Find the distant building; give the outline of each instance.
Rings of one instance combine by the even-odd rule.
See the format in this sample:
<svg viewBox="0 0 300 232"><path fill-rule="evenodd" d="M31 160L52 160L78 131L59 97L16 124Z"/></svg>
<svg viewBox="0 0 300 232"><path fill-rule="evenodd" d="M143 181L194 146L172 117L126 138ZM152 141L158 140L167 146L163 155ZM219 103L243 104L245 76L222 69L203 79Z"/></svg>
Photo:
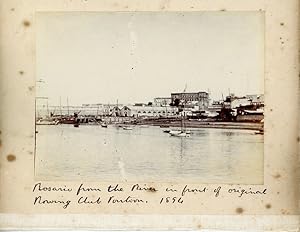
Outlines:
<svg viewBox="0 0 300 232"><path fill-rule="evenodd" d="M128 117L132 116L131 111L131 110L128 106L124 106L121 110L120 112L122 117Z"/></svg>
<svg viewBox="0 0 300 232"><path fill-rule="evenodd" d="M244 98L238 98L232 99L231 104L231 108L233 109L239 107L247 106L251 105L251 100L247 98L243 97Z"/></svg>
<svg viewBox="0 0 300 232"><path fill-rule="evenodd" d="M114 107L110 109L110 116L115 116L117 117L121 116L121 110L118 106L114 106Z"/></svg>
<svg viewBox="0 0 300 232"><path fill-rule="evenodd" d="M252 104L259 105L264 105L264 95L262 94L253 94L251 95L246 95L246 98L251 100Z"/></svg>
<svg viewBox="0 0 300 232"><path fill-rule="evenodd" d="M222 101L213 101L211 105L209 106L208 107L208 111L213 112L220 112L224 104Z"/></svg>
<svg viewBox="0 0 300 232"><path fill-rule="evenodd" d="M130 115L128 116L139 117L160 117L174 116L178 114L178 109L177 107L165 106L166 107L158 106L147 106L149 105L143 106L138 106L134 105L132 106L128 106L129 109L130 107Z"/></svg>
<svg viewBox="0 0 300 232"><path fill-rule="evenodd" d="M172 105L176 105L176 101L179 101L180 103L181 104L186 105L195 104L193 105L198 105L199 109L207 109L207 108L209 104L209 94L206 92L191 92L187 93L183 92L184 93L171 93L171 103Z"/></svg>
<svg viewBox="0 0 300 232"><path fill-rule="evenodd" d="M171 97L156 97L158 98L154 98L154 105L157 106L168 106L170 105L172 101L171 102Z"/></svg>

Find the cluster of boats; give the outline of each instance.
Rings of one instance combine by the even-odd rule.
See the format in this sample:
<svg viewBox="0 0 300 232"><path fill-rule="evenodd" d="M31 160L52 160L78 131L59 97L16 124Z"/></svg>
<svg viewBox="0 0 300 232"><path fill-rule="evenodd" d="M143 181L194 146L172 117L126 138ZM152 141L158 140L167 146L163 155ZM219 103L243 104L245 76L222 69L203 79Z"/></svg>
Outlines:
<svg viewBox="0 0 300 232"><path fill-rule="evenodd" d="M127 126L119 125L119 127L124 129L125 130L132 130L133 128L129 126ZM108 126L109 125L105 122L102 122L100 125L102 126L100 127L107 128Z"/></svg>
<svg viewBox="0 0 300 232"><path fill-rule="evenodd" d="M168 127L170 126L159 126L161 127L163 132L166 133L167 133L171 136L176 137L189 137L191 136L191 132L190 131L186 129L186 127L184 123L182 123L180 129L172 129ZM66 124L58 119L46 120L39 119L38 121L37 119L36 125L51 125ZM133 130L133 127L129 125L119 124L114 125L124 130ZM108 127L108 123L104 121L100 122L95 121L96 124L102 126L100 127L106 128ZM74 127L79 127L80 123L79 122L74 120L72 123L65 123L67 124L73 124ZM264 134L264 130L262 129L259 130L254 132L254 134L258 134L262 135ZM148 127L148 125L140 125L140 127Z"/></svg>

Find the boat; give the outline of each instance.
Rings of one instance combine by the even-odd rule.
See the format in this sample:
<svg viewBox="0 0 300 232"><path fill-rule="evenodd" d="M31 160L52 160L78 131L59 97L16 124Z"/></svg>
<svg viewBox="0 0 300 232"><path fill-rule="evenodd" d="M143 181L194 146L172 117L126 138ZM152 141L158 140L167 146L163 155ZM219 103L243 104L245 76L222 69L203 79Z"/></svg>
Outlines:
<svg viewBox="0 0 300 232"><path fill-rule="evenodd" d="M102 124L101 122L101 127L106 128L108 127L107 123L103 122Z"/></svg>
<svg viewBox="0 0 300 232"><path fill-rule="evenodd" d="M126 130L133 130L133 128L128 126L124 126L123 129Z"/></svg>
<svg viewBox="0 0 300 232"><path fill-rule="evenodd" d="M182 133L182 131L180 130L170 130L169 133L170 135L174 135Z"/></svg>
<svg viewBox="0 0 300 232"><path fill-rule="evenodd" d="M261 128L260 130L255 132L255 134L259 134L263 135L264 133L264 132Z"/></svg>
<svg viewBox="0 0 300 232"><path fill-rule="evenodd" d="M190 137L190 131L187 131L185 127L185 121L184 123L185 113L182 117L181 124L181 130L173 130L169 132L170 135L176 137Z"/></svg>
<svg viewBox="0 0 300 232"><path fill-rule="evenodd" d="M171 136L178 137L190 137L190 131L178 130L172 130L174 131L170 131L169 133Z"/></svg>
<svg viewBox="0 0 300 232"><path fill-rule="evenodd" d="M39 119L38 121L37 119L36 125L58 125L59 124L59 120L45 120Z"/></svg>
<svg viewBox="0 0 300 232"><path fill-rule="evenodd" d="M174 134L171 134L171 136L180 137L190 137L190 134L186 134L188 133L182 131L182 132Z"/></svg>
<svg viewBox="0 0 300 232"><path fill-rule="evenodd" d="M169 126L167 125L160 125L160 128L169 128Z"/></svg>

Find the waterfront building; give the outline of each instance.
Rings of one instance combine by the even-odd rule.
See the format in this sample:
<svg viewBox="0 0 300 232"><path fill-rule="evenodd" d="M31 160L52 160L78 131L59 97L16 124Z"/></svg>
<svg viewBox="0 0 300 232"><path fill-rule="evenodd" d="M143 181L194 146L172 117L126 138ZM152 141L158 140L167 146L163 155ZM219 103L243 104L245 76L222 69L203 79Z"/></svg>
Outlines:
<svg viewBox="0 0 300 232"><path fill-rule="evenodd" d="M178 109L177 107L165 106L148 106L150 105L141 106L131 105L133 106L128 106L130 109L130 116L137 117L169 117L173 116L178 115Z"/></svg>
<svg viewBox="0 0 300 232"><path fill-rule="evenodd" d="M238 107L248 106L251 105L251 100L245 97L241 97L243 98L235 98L231 100L231 108L234 109Z"/></svg>
<svg viewBox="0 0 300 232"><path fill-rule="evenodd" d="M158 97L154 98L154 105L157 106L170 106L171 102L172 102L171 97Z"/></svg>
<svg viewBox="0 0 300 232"><path fill-rule="evenodd" d="M264 95L262 94L253 94L251 95L246 95L246 98L251 100L252 104L257 105L264 105Z"/></svg>
<svg viewBox="0 0 300 232"><path fill-rule="evenodd" d="M211 112L215 112L213 113L220 112L223 106L223 102L221 101L213 101L211 105L208 106L208 111Z"/></svg>
<svg viewBox="0 0 300 232"><path fill-rule="evenodd" d="M122 117L128 117L132 116L131 111L131 109L127 106L123 106L123 107L120 112Z"/></svg>
<svg viewBox="0 0 300 232"><path fill-rule="evenodd" d="M209 104L209 93L205 92L201 91L203 92L189 92L175 93L171 93L171 104L173 105L177 105L178 103L185 106L186 105L198 105L198 109L201 110L207 109Z"/></svg>
<svg viewBox="0 0 300 232"><path fill-rule="evenodd" d="M112 107L114 108L109 109L110 113L110 116L119 117L121 116L121 109L117 106Z"/></svg>

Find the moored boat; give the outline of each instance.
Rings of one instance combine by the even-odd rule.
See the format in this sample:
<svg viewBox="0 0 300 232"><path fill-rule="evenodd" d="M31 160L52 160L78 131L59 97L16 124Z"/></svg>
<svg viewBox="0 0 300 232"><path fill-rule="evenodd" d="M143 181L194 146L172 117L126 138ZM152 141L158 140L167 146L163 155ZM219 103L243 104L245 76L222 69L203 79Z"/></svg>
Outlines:
<svg viewBox="0 0 300 232"><path fill-rule="evenodd" d="M169 133L170 135L174 135L182 133L182 131L180 130L170 130Z"/></svg>
<svg viewBox="0 0 300 232"><path fill-rule="evenodd" d="M264 130L261 129L261 130L255 132L255 134L259 134L263 135L264 134Z"/></svg>
<svg viewBox="0 0 300 232"><path fill-rule="evenodd" d="M188 134L185 132L181 131L181 132L173 134L171 134L171 136L178 137L190 137L190 134Z"/></svg>
<svg viewBox="0 0 300 232"><path fill-rule="evenodd" d="M106 128L108 127L107 123L103 122L102 124L101 122L101 127Z"/></svg>
<svg viewBox="0 0 300 232"><path fill-rule="evenodd" d="M169 126L167 125L161 125L160 128L169 128Z"/></svg>
<svg viewBox="0 0 300 232"><path fill-rule="evenodd" d="M58 125L59 124L59 120L44 120L40 119L36 121L36 125Z"/></svg>

